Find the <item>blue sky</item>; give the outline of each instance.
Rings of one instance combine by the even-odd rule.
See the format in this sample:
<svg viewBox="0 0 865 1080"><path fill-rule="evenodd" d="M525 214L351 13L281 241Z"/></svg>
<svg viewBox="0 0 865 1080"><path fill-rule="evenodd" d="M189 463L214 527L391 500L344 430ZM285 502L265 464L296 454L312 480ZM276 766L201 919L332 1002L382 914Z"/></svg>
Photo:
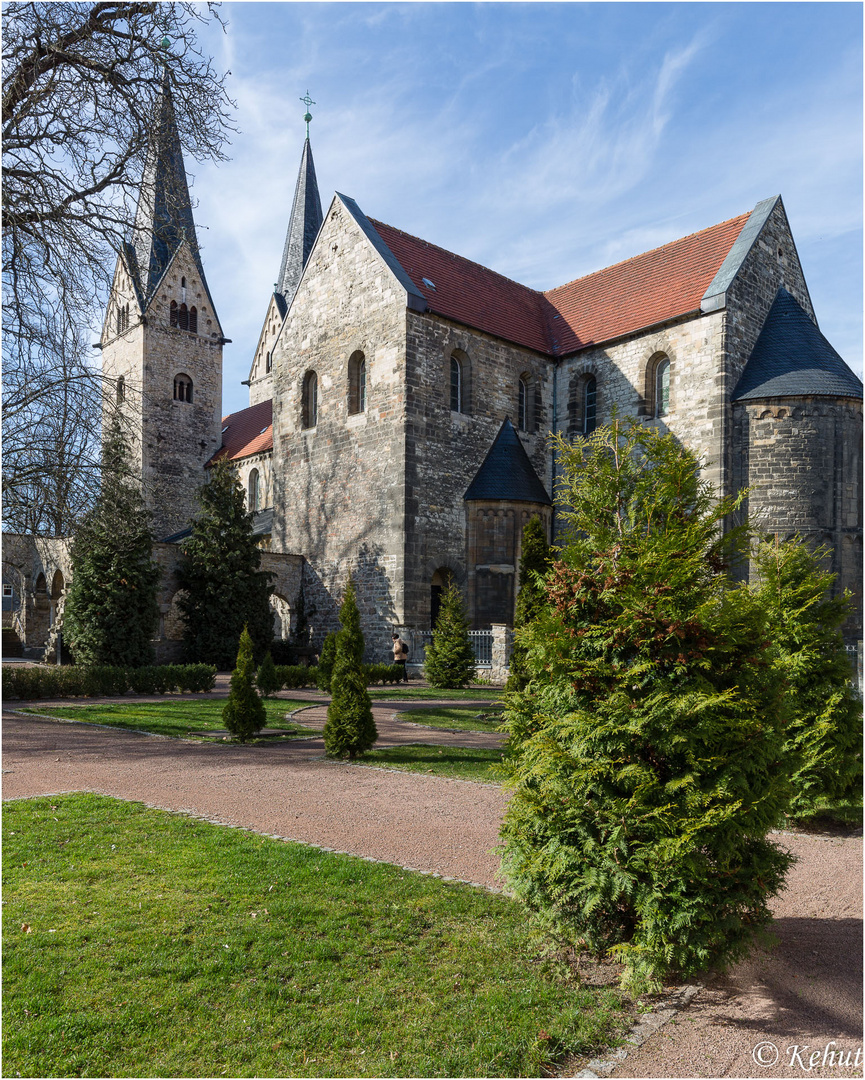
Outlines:
<svg viewBox="0 0 865 1080"><path fill-rule="evenodd" d="M850 365L862 374L862 7L857 3L380 3L248 3L224 3L227 33L211 27L202 38L218 64L232 71L229 90L238 105L229 161L218 166L188 163L208 281L226 334L224 412L246 407L249 366L278 269L305 131L301 98L308 88L314 101L311 141L325 211L335 189L354 197L367 214L468 257L534 288L547 289L748 210L766 196L782 194L821 329Z"/></svg>

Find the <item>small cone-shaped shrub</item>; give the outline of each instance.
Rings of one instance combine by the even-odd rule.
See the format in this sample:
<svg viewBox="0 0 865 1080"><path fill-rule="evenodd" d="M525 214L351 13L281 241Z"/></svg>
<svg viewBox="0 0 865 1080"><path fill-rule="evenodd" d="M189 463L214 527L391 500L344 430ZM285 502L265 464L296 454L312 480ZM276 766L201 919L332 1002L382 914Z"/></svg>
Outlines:
<svg viewBox="0 0 865 1080"><path fill-rule="evenodd" d="M337 632L332 632L325 637L320 654L316 672L316 680L318 688L325 693L329 693L331 689L331 678L336 658L337 638Z"/></svg>
<svg viewBox="0 0 865 1080"><path fill-rule="evenodd" d="M514 620L515 638L509 668L509 675L506 688L509 692L523 689L528 682L529 672L527 661L527 651L520 630L528 626L539 616L546 606L546 596L542 579L550 569L551 556L544 525L538 516L530 518L523 531L519 576L519 591L516 604Z"/></svg>
<svg viewBox="0 0 865 1080"><path fill-rule="evenodd" d="M240 638L236 666L231 678L230 693L222 714L225 725L229 732L243 742L257 734L266 725L266 710L253 684L255 670L254 666L252 640L245 625Z"/></svg>
<svg viewBox="0 0 865 1080"><path fill-rule="evenodd" d="M785 701L787 717L784 748L791 776L791 796L788 813L801 816L823 809L841 809L862 799L862 702L851 681L853 671L839 629L849 611L849 594L830 597L829 590L835 577L817 561L826 551L811 553L798 541L762 543L755 554L760 578L757 596L772 625L772 653L786 681Z"/></svg>
<svg viewBox="0 0 865 1080"><path fill-rule="evenodd" d="M336 637L336 658L330 682L332 698L328 710L324 731L326 752L331 756L353 759L372 747L377 738L377 732L372 713L371 704L361 663L364 649L364 643L353 585L350 580L340 614L342 629Z"/></svg>
<svg viewBox="0 0 865 1080"><path fill-rule="evenodd" d="M440 609L433 633L433 641L426 649L424 668L425 675L432 687L450 689L465 688L475 676L476 661L469 636L469 627L460 591L452 581L442 594Z"/></svg>
<svg viewBox="0 0 865 1080"><path fill-rule="evenodd" d="M281 688L281 682L277 674L275 665L272 658L270 651L268 651L258 670L256 677L256 684L259 691L264 697L269 697L278 692Z"/></svg>

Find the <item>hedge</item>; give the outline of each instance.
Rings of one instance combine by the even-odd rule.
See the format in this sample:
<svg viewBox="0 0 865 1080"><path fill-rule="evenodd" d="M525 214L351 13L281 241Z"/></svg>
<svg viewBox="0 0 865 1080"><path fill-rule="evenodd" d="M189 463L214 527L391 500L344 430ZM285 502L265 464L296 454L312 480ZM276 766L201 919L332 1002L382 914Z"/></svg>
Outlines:
<svg viewBox="0 0 865 1080"><path fill-rule="evenodd" d="M319 671L316 666L290 665L275 665L276 677L280 682L280 688L286 690L306 688L316 688ZM399 683L403 677L403 669L401 665L387 664L362 665L362 671L368 685Z"/></svg>
<svg viewBox="0 0 865 1080"><path fill-rule="evenodd" d="M110 666L4 667L2 673L3 696L8 699L19 699L120 696L130 691L138 694L195 693L211 691L215 685L216 667L204 664L168 665L127 668Z"/></svg>

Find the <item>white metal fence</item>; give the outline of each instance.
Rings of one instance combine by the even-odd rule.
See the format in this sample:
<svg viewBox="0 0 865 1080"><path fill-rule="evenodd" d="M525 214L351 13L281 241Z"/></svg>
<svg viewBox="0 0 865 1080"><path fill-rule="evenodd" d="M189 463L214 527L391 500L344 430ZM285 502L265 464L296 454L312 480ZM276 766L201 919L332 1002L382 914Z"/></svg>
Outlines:
<svg viewBox="0 0 865 1080"><path fill-rule="evenodd" d="M469 632L469 636L475 656L477 667L490 667L492 662L492 642L493 636L491 630L477 630ZM420 664L424 663L426 647L433 639L433 632L429 630L413 630L414 646L409 663Z"/></svg>

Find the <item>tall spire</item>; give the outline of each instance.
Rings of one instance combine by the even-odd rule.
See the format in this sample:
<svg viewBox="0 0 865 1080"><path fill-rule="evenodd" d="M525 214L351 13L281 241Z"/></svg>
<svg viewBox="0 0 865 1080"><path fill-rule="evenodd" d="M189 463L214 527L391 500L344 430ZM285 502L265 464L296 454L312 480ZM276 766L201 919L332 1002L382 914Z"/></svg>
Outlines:
<svg viewBox="0 0 865 1080"><path fill-rule="evenodd" d="M127 252L134 255L142 306L146 308L168 263L183 240L187 239L203 278L194 221L168 75L167 67L162 78L140 191L131 247L127 246Z"/></svg>
<svg viewBox="0 0 865 1080"><path fill-rule="evenodd" d="M283 310L290 306L299 283L301 275L323 219L323 215L308 132L303 150L281 264L274 292ZM308 111L304 118L308 127L311 117ZM313 104L307 93L304 103Z"/></svg>

